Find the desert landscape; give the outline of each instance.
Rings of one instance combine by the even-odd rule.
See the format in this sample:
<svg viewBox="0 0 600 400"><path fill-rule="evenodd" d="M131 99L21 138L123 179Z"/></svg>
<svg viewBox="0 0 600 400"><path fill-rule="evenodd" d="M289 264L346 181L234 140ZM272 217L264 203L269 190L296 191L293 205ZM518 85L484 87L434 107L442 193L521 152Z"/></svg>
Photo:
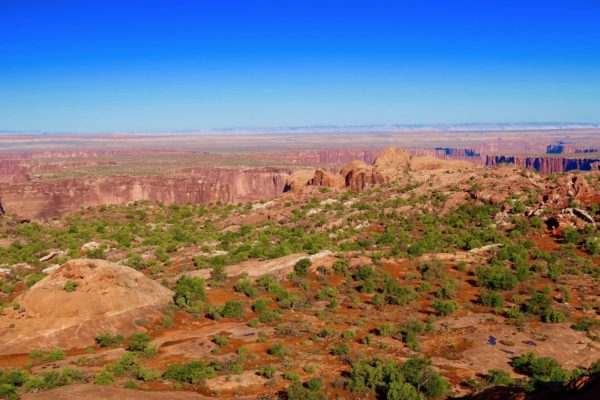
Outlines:
<svg viewBox="0 0 600 400"><path fill-rule="evenodd" d="M274 139L267 152L249 148L218 152L225 144L213 139L210 145L195 137L127 138L51 137L55 144L41 152L49 138L1 136L6 145L2 157L0 264L2 311L0 318L1 396L22 399L117 398L139 399L276 398L301 399L350 398L593 398L598 386L600 318L598 282L600 270L600 182L597 131L535 132L536 149L516 139L498 141L495 132L481 132L470 142L470 133L455 134L465 147L448 147L454 133L441 133L438 147L409 134L374 134L369 147L345 147L342 134L331 149L310 146L311 136L294 135L296 151ZM392 136L403 148L388 146ZM107 141L100 152L96 140ZM245 135L249 144L259 139Z"/></svg>
<svg viewBox="0 0 600 400"><path fill-rule="evenodd" d="M353 0L172 0L0 1L0 400L600 400L600 1Z"/></svg>

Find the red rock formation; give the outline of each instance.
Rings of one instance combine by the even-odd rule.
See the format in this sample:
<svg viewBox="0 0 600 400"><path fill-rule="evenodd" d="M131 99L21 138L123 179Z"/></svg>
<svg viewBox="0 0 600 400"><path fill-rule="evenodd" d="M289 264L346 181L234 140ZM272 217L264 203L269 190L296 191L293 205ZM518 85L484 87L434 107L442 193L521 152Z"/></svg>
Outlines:
<svg viewBox="0 0 600 400"><path fill-rule="evenodd" d="M340 175L347 188L354 191L363 191L374 185L385 184L390 182L408 171L416 171L442 169L470 168L474 165L465 161L451 160L444 160L429 156L413 156L410 152L394 147L390 147L381 152L372 165L367 165L363 160L355 160L344 165L340 171ZM325 176L322 172L316 171L312 179L307 180L305 185L298 186L312 185L337 187L338 183L332 176Z"/></svg>
<svg viewBox="0 0 600 400"><path fill-rule="evenodd" d="M191 176L108 176L35 181L23 184L0 184L0 201L5 212L14 213L24 218L33 218L48 217L75 212L81 208L111 204L124 204L135 201L148 200L172 204L246 201L275 196L283 191L286 180L291 171L287 169L264 168L256 169L205 168L194 172Z"/></svg>
<svg viewBox="0 0 600 400"><path fill-rule="evenodd" d="M560 177L555 187L549 189L544 195L544 200L545 204L553 208L568 208L573 199L585 203L587 199L595 197L596 193L593 188L591 188L583 175L569 175L568 176Z"/></svg>
<svg viewBox="0 0 600 400"><path fill-rule="evenodd" d="M11 160L0 160L0 183L22 183L27 181L27 175L30 169L19 160Z"/></svg>
<svg viewBox="0 0 600 400"><path fill-rule="evenodd" d="M600 170L600 158L575 158L563 157L541 156L487 156L486 163L487 166L493 166L502 163L508 163L517 165L522 168L533 169L538 171L543 174L566 172L574 170L581 170L585 171L596 170Z"/></svg>
<svg viewBox="0 0 600 400"><path fill-rule="evenodd" d="M335 175L327 171L321 169L317 169L314 174L313 178L306 183L311 186L319 186L331 188L338 188L344 186L344 182L343 178L339 175Z"/></svg>

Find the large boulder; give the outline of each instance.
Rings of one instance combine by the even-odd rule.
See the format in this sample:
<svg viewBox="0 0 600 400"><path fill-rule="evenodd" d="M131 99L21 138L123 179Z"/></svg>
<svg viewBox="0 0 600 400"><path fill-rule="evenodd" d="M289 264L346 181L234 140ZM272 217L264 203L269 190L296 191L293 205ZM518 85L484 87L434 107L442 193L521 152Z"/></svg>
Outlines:
<svg viewBox="0 0 600 400"><path fill-rule="evenodd" d="M173 299L173 292L131 268L102 260L75 259L50 272L51 273L13 301L20 307L8 309L0 318L0 355L7 354L24 353L35 349L48 350L58 347L64 349L83 348L94 344L94 338L98 333L106 331L111 333L127 335L145 329L138 325L152 324L163 317L162 308ZM75 290L65 290L67 281Z"/></svg>

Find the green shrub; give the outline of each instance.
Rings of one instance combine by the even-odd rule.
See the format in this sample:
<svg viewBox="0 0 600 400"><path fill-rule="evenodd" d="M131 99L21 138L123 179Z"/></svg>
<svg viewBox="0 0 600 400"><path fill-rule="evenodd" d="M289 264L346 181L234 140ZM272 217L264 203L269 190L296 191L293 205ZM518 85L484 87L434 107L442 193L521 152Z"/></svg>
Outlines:
<svg viewBox="0 0 600 400"><path fill-rule="evenodd" d="M439 316L446 316L450 315L458 309L458 304L454 301L443 301L437 300L433 302L432 306Z"/></svg>
<svg viewBox="0 0 600 400"><path fill-rule="evenodd" d="M95 339L96 343L101 347L120 347L124 341L124 337L121 335L116 335L114 336L107 332L103 332L96 336Z"/></svg>
<svg viewBox="0 0 600 400"><path fill-rule="evenodd" d="M95 376L94 383L98 385L107 385L112 384L114 380L114 376L109 372L108 371L104 371L102 372L101 372Z"/></svg>
<svg viewBox="0 0 600 400"><path fill-rule="evenodd" d="M196 277L190 277L183 275L178 280L174 289L175 293L174 300L179 307L186 309L197 308L205 299L205 283L204 279Z"/></svg>
<svg viewBox="0 0 600 400"><path fill-rule="evenodd" d="M224 265L220 265L216 264L218 265L213 265L210 275L209 282L212 287L221 287L227 278L227 274L225 270L225 266Z"/></svg>
<svg viewBox="0 0 600 400"><path fill-rule="evenodd" d="M513 359L511 363L513 367L517 372L527 376L531 379L531 385L534 387L550 382L565 382L569 380L570 374L561 368L559 362L549 357L543 357L539 358L531 351Z"/></svg>
<svg viewBox="0 0 600 400"><path fill-rule="evenodd" d="M497 370L493 369L488 371L488 375L485 376L486 381L493 385L501 385L506 386L513 385L514 381L511 376L509 372L504 370Z"/></svg>
<svg viewBox="0 0 600 400"><path fill-rule="evenodd" d="M259 368L259 375L268 379L270 379L274 377L276 370L276 368L272 365L267 365Z"/></svg>
<svg viewBox="0 0 600 400"><path fill-rule="evenodd" d="M256 289L253 284L253 283L249 278L245 277L244 277L237 280L234 286L234 290L237 292L242 293L249 297L253 297L256 296Z"/></svg>
<svg viewBox="0 0 600 400"><path fill-rule="evenodd" d="M356 331L354 330L345 330L347 331L343 332L342 337L347 340L354 340L356 337Z"/></svg>
<svg viewBox="0 0 600 400"><path fill-rule="evenodd" d="M271 355L277 357L283 357L289 355L289 350L283 346L280 342L276 342L267 352Z"/></svg>
<svg viewBox="0 0 600 400"><path fill-rule="evenodd" d="M525 317L525 315L520 306L512 306L507 310L506 315L508 318L519 319Z"/></svg>
<svg viewBox="0 0 600 400"><path fill-rule="evenodd" d="M216 377L216 371L213 365L211 364L199 361L193 361L185 364L172 364L168 366L163 376L165 379L172 380L183 383L199 384L204 382L207 379Z"/></svg>
<svg viewBox="0 0 600 400"><path fill-rule="evenodd" d="M513 289L518 283L517 277L511 269L496 265L486 267L478 267L475 272L478 278L477 285L496 290L506 290Z"/></svg>
<svg viewBox="0 0 600 400"><path fill-rule="evenodd" d="M213 306L209 307L208 314L212 319L217 320L224 318L242 318L244 313L243 312L243 307L241 302L232 300L228 300L223 306Z"/></svg>
<svg viewBox="0 0 600 400"><path fill-rule="evenodd" d="M398 400L405 399L440 398L445 395L450 386L439 373L433 370L430 360L414 357L402 364L393 361L376 358L371 360L361 360L353 363L347 385L348 390L354 393L369 392L379 394L381 398Z"/></svg>
<svg viewBox="0 0 600 400"><path fill-rule="evenodd" d="M304 276L308 275L309 270L312 264L312 263L309 258L304 258L297 261L294 266L294 273L298 276Z"/></svg>
<svg viewBox="0 0 600 400"><path fill-rule="evenodd" d="M127 350L135 352L142 352L146 350L151 343L152 337L146 333L135 333L129 338L127 346Z"/></svg>
<svg viewBox="0 0 600 400"><path fill-rule="evenodd" d="M486 290L481 294L480 301L482 305L495 308L500 308L504 307L504 298L499 294L495 292L490 290Z"/></svg>
<svg viewBox="0 0 600 400"><path fill-rule="evenodd" d="M69 280L64 284L63 290L67 292L72 292L76 290L78 285L77 284L76 282Z"/></svg>
<svg viewBox="0 0 600 400"><path fill-rule="evenodd" d="M58 348L56 348L42 357L43 360L47 362L52 362L56 361L63 360L65 359L65 355L62 349Z"/></svg>
<svg viewBox="0 0 600 400"><path fill-rule="evenodd" d="M550 313L551 311L552 300L547 294L539 292L535 292L531 297L527 304L526 309L528 313L541 317Z"/></svg>
<svg viewBox="0 0 600 400"><path fill-rule="evenodd" d="M326 400L326 395L322 393L320 387L316 389L314 388L315 384L310 385L296 381L289 386L286 390L286 398L289 400Z"/></svg>
<svg viewBox="0 0 600 400"><path fill-rule="evenodd" d="M228 344L229 342L229 341L226 337L217 335L218 336L213 337L213 339L212 341L219 346L224 346Z"/></svg>
<svg viewBox="0 0 600 400"><path fill-rule="evenodd" d="M572 325L572 329L579 331L588 331L594 326L600 324L600 321L598 321L588 317L582 317L576 324Z"/></svg>
<svg viewBox="0 0 600 400"><path fill-rule="evenodd" d="M331 354L335 356L346 355L350 353L350 348L346 343L342 343L336 347L332 348L330 351Z"/></svg>
<svg viewBox="0 0 600 400"><path fill-rule="evenodd" d="M567 319L566 318L565 314L560 311L553 309L551 309L551 310L544 314L541 318L543 322L548 323L559 323L563 322Z"/></svg>

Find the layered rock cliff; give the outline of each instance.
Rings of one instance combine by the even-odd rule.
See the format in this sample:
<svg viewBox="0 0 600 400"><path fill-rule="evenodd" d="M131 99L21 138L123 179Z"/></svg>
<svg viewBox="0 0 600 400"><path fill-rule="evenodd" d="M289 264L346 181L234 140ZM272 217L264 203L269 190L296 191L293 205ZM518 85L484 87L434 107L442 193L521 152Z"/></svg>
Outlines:
<svg viewBox="0 0 600 400"><path fill-rule="evenodd" d="M538 171L543 174L566 172L574 170L591 171L600 171L600 158L586 158L539 156L487 156L486 161L486 166L492 166L503 163L515 164L522 168L533 169Z"/></svg>
<svg viewBox="0 0 600 400"><path fill-rule="evenodd" d="M292 171L288 169L266 168L238 169L226 168L202 168L180 176L135 176L113 175L106 176L35 181L21 184L0 183L0 203L5 212L14 213L23 218L33 218L50 217L75 212L82 208L110 204L124 204L135 201L147 200L173 204L247 201L274 196L282 192L287 179Z"/></svg>

